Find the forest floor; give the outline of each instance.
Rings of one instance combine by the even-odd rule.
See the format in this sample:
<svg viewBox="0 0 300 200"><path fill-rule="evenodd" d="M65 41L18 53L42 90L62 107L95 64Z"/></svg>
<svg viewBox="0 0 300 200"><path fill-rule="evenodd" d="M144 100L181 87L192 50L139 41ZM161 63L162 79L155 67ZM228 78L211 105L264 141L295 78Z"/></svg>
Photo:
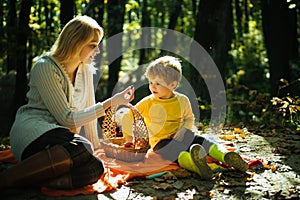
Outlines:
<svg viewBox="0 0 300 200"><path fill-rule="evenodd" d="M0 198L4 200L66 200L79 200L114 199L118 200L133 199L162 199L166 200L175 199L214 199L218 200L223 199L255 199L259 200L264 199L300 199L300 132L284 128L279 128L268 130L265 129L259 130L255 129L239 129L243 131L224 131L223 139L232 141L239 147L241 156L250 159L258 159L264 162L264 167L256 170L250 169L244 174L232 171L215 173L212 181L202 181L198 176L187 171L178 170L172 172L173 176L162 177L150 180L131 180L114 191L106 192L101 194L85 195L80 195L72 197L50 197L43 195L39 189L30 188L22 189L12 189L4 191L0 191Z"/></svg>

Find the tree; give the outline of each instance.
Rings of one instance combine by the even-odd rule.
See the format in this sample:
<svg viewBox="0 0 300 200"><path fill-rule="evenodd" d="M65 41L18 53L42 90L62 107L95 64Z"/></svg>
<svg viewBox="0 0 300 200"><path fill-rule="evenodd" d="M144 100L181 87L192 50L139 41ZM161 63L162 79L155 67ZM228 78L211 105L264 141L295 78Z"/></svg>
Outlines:
<svg viewBox="0 0 300 200"><path fill-rule="evenodd" d="M271 95L276 96L279 88L280 79L284 79L290 82L290 77L289 54L288 43L289 45L288 34L289 29L288 24L288 5L286 0L274 0L272 1L261 1L262 11L262 19L265 42L266 47L269 60L270 73Z"/></svg>
<svg viewBox="0 0 300 200"><path fill-rule="evenodd" d="M91 0L83 12L83 15L95 16L94 17L98 23L102 26L103 26L104 9L104 0Z"/></svg>
<svg viewBox="0 0 300 200"><path fill-rule="evenodd" d="M182 10L182 6L183 0L176 0L171 3L176 4L172 7L171 7L169 15L170 15L170 17L168 25L168 29L172 30L176 30L175 29L177 22L177 20L180 15ZM162 49L169 47L166 49L172 49L172 46L174 49L174 41L173 41L169 39L173 37L172 36L173 32L172 31L168 31L163 37L162 45ZM163 50L161 50L160 55L164 55L166 52Z"/></svg>
<svg viewBox="0 0 300 200"><path fill-rule="evenodd" d="M288 38L289 44L288 42L289 48L288 46L289 52L289 61L291 68L291 81L290 83L294 82L295 84L290 84L291 93L293 96L297 96L300 92L300 83L298 80L298 84L296 83L300 76L300 71L299 66L300 62L299 51L299 45L298 38L299 34L297 30L298 28L297 24L299 23L300 17L300 13L299 15L300 9L300 2L298 1L298 8L297 5L297 1L295 0L294 0L289 2L288 19L288 28L289 26L288 33Z"/></svg>
<svg viewBox="0 0 300 200"><path fill-rule="evenodd" d="M147 0L143 0L141 4L141 27L150 27L151 25L151 21L149 13L147 9L148 9L148 2ZM148 61L147 58L149 59L149 50L144 48L140 50L139 65L141 65ZM141 46L146 46L146 44L150 44L151 40L151 36L144 31L142 31L141 36Z"/></svg>
<svg viewBox="0 0 300 200"><path fill-rule="evenodd" d="M4 42L4 22L3 24L4 20L4 7L2 3L0 6L0 36L1 40L0 45L0 49L5 49ZM4 56L4 51L1 51L0 56L0 58Z"/></svg>
<svg viewBox="0 0 300 200"><path fill-rule="evenodd" d="M229 0L220 1L216 0L201 0L198 6L196 20L196 26L194 36L194 40L198 42L209 53L216 64L223 78L224 76L228 53L230 46L232 38L232 10L231 1ZM199 74L192 66L190 72L190 79L193 87L198 95L206 101L210 101L209 95L206 89L205 91L206 86L203 81L204 78L208 78L210 79L214 78L214 74L201 74L201 78ZM197 52L191 51L191 60L197 58ZM196 61L194 61L200 65L202 64ZM200 67L206 67L205 65Z"/></svg>
<svg viewBox="0 0 300 200"><path fill-rule="evenodd" d="M108 90L108 96L112 96L111 95L114 89L114 87L118 81L120 68L122 59L122 55L116 58L116 55L121 55L122 49L122 37L118 37L114 40L108 40L107 47L108 59L109 65ZM124 19L125 11L125 6L127 2L126 0L109 0L107 3L107 36L110 37L122 32L123 30Z"/></svg>
<svg viewBox="0 0 300 200"><path fill-rule="evenodd" d="M297 22L298 22L297 18L297 14L299 14L299 8L297 13L296 0L294 0L289 2L289 6L291 6L292 7L288 9L288 28L289 26L288 33L288 37L289 43L288 41L289 48L288 46L289 52L289 60L298 60L299 58L299 52L298 50L299 46L298 41ZM300 7L300 4L299 5Z"/></svg>
<svg viewBox="0 0 300 200"><path fill-rule="evenodd" d="M74 17L74 6L75 8L74 0L62 0L60 1L61 5L60 9L61 9L60 13L60 17L61 25L63 26Z"/></svg>
<svg viewBox="0 0 300 200"><path fill-rule="evenodd" d="M30 29L28 25L29 23L30 10L32 5L32 0L23 0L21 4L21 9L19 15L18 33L17 38L18 47L16 57L17 65L16 67L17 71L16 80L15 97L14 95L15 100L14 102L15 108L18 108L26 102L25 98L27 90L27 49L26 45L28 40L28 37L30 33Z"/></svg>
<svg viewBox="0 0 300 200"><path fill-rule="evenodd" d="M248 0L234 0L234 4L235 22L236 26L235 28L236 32L235 36L237 40L237 42L242 42L242 40L243 34L248 32L249 30L249 7L248 9L249 5Z"/></svg>
<svg viewBox="0 0 300 200"><path fill-rule="evenodd" d="M17 17L16 4L16 0L10 0L12 1L8 1L8 8L7 27L7 67L6 71L7 73L12 70L16 68L16 58L15 58L17 47L16 40L17 40L16 36L17 26Z"/></svg>

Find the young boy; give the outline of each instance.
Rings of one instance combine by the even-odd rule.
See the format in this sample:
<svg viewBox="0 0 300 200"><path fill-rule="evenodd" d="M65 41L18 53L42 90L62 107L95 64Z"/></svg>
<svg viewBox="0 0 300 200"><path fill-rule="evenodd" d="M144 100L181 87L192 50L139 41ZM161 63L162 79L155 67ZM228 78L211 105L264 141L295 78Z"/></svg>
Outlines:
<svg viewBox="0 0 300 200"><path fill-rule="evenodd" d="M194 117L189 99L185 95L175 91L182 77L182 71L180 61L174 57L170 56L163 56L151 62L147 69L145 74L149 82L149 87L151 94L147 96L137 103L136 107L143 116L149 132L149 141L151 148L165 159L177 161L181 167L197 173L204 179L211 179L212 172L207 164L206 159L207 152L212 157L244 173L248 169L248 165L237 153L228 151L224 149L217 143L209 140L191 131L194 124Z"/></svg>

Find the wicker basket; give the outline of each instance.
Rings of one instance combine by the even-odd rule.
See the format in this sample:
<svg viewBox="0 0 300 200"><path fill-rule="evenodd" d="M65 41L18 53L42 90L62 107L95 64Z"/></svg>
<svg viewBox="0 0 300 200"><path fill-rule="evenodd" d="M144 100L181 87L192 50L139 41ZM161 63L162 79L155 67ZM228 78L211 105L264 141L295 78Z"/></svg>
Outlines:
<svg viewBox="0 0 300 200"><path fill-rule="evenodd" d="M136 108L130 104L126 106L131 110L133 117L133 146L129 147L124 147L125 138L121 136L118 136L118 129L117 131L119 125L116 121L116 109L110 109L106 110L106 114L102 124L103 139L100 143L105 152L106 156L109 157L128 162L143 161L149 148L149 140L148 131L143 118Z"/></svg>

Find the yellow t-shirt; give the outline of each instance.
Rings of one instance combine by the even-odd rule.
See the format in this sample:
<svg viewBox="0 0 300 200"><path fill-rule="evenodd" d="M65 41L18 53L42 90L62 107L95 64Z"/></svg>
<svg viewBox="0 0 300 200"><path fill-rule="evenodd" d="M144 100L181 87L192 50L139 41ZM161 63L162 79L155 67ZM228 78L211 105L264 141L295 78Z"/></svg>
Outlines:
<svg viewBox="0 0 300 200"><path fill-rule="evenodd" d="M183 127L190 130L192 129L194 122L194 117L190 103L188 97L175 91L174 97L167 99L161 99L155 98L152 94L144 98L136 104L136 108L137 108L144 118L147 127L149 132L149 142L152 149L160 140L171 138L176 132L177 132L179 128Z"/></svg>

